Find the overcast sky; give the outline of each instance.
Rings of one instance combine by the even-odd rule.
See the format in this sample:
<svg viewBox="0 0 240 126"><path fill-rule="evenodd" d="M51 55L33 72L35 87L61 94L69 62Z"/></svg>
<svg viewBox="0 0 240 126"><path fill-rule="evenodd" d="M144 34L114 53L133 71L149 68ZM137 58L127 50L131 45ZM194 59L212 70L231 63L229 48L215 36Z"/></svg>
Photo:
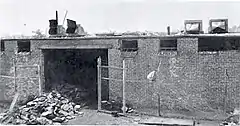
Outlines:
<svg viewBox="0 0 240 126"><path fill-rule="evenodd" d="M62 24L65 11L68 10L67 18L75 20L84 27L85 31L92 33L112 31L120 32L129 31L158 31L156 32L166 31L166 27L170 25L172 30L182 29L184 20L189 19L198 19L203 20L203 26L206 30L208 26L208 20L212 18L228 18L230 27L231 26L240 24L240 2L213 1L209 2L203 1L193 2L193 0L180 0L176 1L166 0L0 0L0 36L18 34L31 35L32 31L35 30L40 29L45 32L49 25L48 19L55 19L55 11L58 10L59 18L59 23Z"/></svg>

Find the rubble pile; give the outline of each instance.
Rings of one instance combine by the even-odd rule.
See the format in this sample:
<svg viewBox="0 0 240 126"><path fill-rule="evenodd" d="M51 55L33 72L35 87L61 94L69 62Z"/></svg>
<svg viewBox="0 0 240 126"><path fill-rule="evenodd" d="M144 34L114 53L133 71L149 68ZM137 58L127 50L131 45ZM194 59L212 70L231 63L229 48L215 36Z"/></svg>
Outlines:
<svg viewBox="0 0 240 126"><path fill-rule="evenodd" d="M66 84L68 83L64 83L62 84L58 84L52 88L54 89L52 90L55 90L61 94L62 96L67 98L71 101L72 101L77 104L84 104L81 101L87 100L82 98L87 98L87 95L89 95L89 91L85 91L81 89L83 88L76 87L76 85Z"/></svg>
<svg viewBox="0 0 240 126"><path fill-rule="evenodd" d="M2 123L19 124L40 125L48 125L55 124L60 125L60 124L72 119L76 117L76 116L83 115L83 114L84 113L80 112L81 106L76 104L68 99L64 97L62 97L62 95L56 91L52 91L52 92L44 94L35 98L34 100L27 102L27 104L17 108L11 113L2 113L0 116Z"/></svg>

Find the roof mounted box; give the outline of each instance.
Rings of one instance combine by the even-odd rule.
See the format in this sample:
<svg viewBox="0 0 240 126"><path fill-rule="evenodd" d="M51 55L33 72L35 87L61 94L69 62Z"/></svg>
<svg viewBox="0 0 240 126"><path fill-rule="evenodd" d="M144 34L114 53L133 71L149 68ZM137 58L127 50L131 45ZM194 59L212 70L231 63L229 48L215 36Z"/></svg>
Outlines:
<svg viewBox="0 0 240 126"><path fill-rule="evenodd" d="M228 33L228 19L211 19L209 22L209 29L210 27L209 32L209 33L213 34Z"/></svg>
<svg viewBox="0 0 240 126"><path fill-rule="evenodd" d="M185 28L185 32L188 34L198 34L203 33L202 28L202 20L185 20L184 24Z"/></svg>

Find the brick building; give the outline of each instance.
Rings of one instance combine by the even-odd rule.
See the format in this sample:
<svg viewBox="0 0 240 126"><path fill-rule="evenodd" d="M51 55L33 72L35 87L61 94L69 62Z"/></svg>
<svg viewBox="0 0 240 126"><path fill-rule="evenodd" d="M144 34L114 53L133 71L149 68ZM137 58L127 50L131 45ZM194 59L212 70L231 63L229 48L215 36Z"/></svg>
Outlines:
<svg viewBox="0 0 240 126"><path fill-rule="evenodd" d="M23 78L17 79L17 87L23 97L33 94L50 90L53 84L64 83L71 83L77 85L81 85L79 88L83 87L90 92L96 97L97 77L97 57L102 56L102 65L117 66L122 67L122 59L124 54L132 57L126 59L127 69L127 79L132 81L127 81L126 86L126 95L127 103L132 104L133 108L145 109L150 111L158 109L158 99L157 94L161 95L161 108L172 110L186 108L197 109L207 111L211 109L224 109L224 105L229 111L240 104L240 92L239 88L240 74L240 54L239 50L240 44L240 36L235 34L201 34L199 35L149 36L119 36L97 37L77 37L55 38L33 39L5 39L1 40L1 75L13 76L14 72L13 61L15 59L15 65L41 65L41 87L38 79L29 80L28 78ZM103 99L116 99L122 96L122 83L117 81L111 80L110 81L102 80L102 94ZM13 79L1 77L1 100L11 100L15 92ZM26 67L28 68L20 68L16 69L16 76L38 76L37 68ZM110 78L122 78L122 71L116 71L111 69L107 70L103 69L103 76ZM159 65L160 69L157 73L157 78L156 82L150 82L145 78L151 71L155 70Z"/></svg>

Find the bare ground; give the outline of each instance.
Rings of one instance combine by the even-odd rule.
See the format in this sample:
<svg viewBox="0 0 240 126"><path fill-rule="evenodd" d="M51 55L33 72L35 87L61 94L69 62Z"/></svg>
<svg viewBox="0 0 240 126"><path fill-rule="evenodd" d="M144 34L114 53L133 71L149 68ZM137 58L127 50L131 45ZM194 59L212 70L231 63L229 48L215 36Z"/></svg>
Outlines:
<svg viewBox="0 0 240 126"><path fill-rule="evenodd" d="M99 112L96 111L98 110L84 109L81 111L85 113L84 114L83 116L76 117L75 119L71 120L66 124L69 125L142 125L144 124L139 124L139 122L144 122L142 121L147 120L151 118L157 118L161 119L161 117L155 117L144 115L133 115L125 117L121 116L122 117L114 117L110 114L103 113ZM197 126L219 126L219 122L215 121L199 121L198 122L200 123L195 125Z"/></svg>
<svg viewBox="0 0 240 126"><path fill-rule="evenodd" d="M97 112L97 110L84 109L81 111L85 114L81 117L77 117L74 119L69 121L67 124L72 125L134 125L138 124L137 121L134 121L134 118L126 117L113 117L112 115L104 113Z"/></svg>

